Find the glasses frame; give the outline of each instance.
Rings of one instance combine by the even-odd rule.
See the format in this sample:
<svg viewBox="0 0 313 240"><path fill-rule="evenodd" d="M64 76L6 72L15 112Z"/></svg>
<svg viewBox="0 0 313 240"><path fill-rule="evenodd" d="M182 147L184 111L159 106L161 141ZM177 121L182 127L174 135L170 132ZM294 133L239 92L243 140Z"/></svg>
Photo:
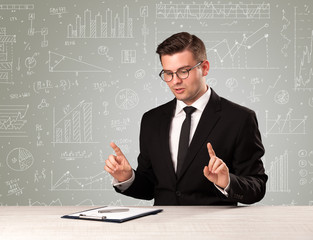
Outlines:
<svg viewBox="0 0 313 240"><path fill-rule="evenodd" d="M188 69L187 70L186 68L187 74L188 72L187 77L183 78L179 77L180 76L176 73L180 70L179 68L176 72L172 72L172 76L171 80L167 81L162 78L162 74L165 72L164 69L159 73L160 78L165 82L169 82L173 80L174 75L175 73L177 77L182 80L187 79L189 76L189 72L195 68L201 65L204 61L201 61L199 62L195 65L192 67Z"/></svg>

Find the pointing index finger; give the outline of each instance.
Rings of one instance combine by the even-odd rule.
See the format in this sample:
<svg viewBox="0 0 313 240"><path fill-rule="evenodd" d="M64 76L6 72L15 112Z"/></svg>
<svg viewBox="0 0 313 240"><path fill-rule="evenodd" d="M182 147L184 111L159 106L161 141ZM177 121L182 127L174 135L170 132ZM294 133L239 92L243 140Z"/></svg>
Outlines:
<svg viewBox="0 0 313 240"><path fill-rule="evenodd" d="M118 146L113 142L111 142L110 145L113 149L115 152L117 156L124 156L122 152Z"/></svg>
<svg viewBox="0 0 313 240"><path fill-rule="evenodd" d="M212 146L211 143L208 143L207 146L210 157L211 158L216 156Z"/></svg>

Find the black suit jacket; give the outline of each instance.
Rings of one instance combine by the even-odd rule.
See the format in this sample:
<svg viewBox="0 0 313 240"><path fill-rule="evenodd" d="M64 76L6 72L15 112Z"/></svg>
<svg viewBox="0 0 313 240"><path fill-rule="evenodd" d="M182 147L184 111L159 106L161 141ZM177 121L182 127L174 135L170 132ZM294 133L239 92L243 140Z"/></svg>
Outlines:
<svg viewBox="0 0 313 240"><path fill-rule="evenodd" d="M176 176L171 157L169 146L169 131L176 104L176 99L145 113L142 118L140 136L140 153L138 157L138 166L135 172L135 181L123 194L136 198L149 200L154 199L154 205L235 205L239 202L246 204L251 204L260 200L264 197L267 179L261 158L265 152L263 147L256 117L253 111L218 96L212 89L210 100L204 110L188 150L187 156L184 162L180 176ZM211 143L216 154L220 158L227 164L230 172L230 185L228 198L224 195L204 176L203 171L204 166L208 165L210 159L207 148L207 142Z"/></svg>

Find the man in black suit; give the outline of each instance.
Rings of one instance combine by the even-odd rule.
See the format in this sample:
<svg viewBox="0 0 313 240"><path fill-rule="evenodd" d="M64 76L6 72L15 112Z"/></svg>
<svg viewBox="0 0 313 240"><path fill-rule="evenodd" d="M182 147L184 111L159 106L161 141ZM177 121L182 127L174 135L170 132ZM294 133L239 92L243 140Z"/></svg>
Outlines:
<svg viewBox="0 0 313 240"><path fill-rule="evenodd" d="M140 136L140 151L137 170L133 170L123 153L114 143L110 144L116 154L108 157L104 169L114 177L114 188L121 193L136 198L149 200L154 199L154 205L237 205L237 203L251 204L261 200L265 196L267 178L261 158L265 154L255 114L252 110L236 104L218 96L206 83L205 77L209 70L209 65L204 44L198 37L185 32L173 35L160 44L157 49L163 69L159 75L167 84L175 96L173 100L145 113L142 118Z"/></svg>

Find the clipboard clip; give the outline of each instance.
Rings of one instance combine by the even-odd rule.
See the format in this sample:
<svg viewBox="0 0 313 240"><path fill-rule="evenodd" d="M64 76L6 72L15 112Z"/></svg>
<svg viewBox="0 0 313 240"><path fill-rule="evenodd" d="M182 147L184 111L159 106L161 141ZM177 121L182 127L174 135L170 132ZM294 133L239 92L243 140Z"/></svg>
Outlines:
<svg viewBox="0 0 313 240"><path fill-rule="evenodd" d="M105 216L95 216L89 215L81 214L80 213L79 218L88 219L105 220L107 217Z"/></svg>

